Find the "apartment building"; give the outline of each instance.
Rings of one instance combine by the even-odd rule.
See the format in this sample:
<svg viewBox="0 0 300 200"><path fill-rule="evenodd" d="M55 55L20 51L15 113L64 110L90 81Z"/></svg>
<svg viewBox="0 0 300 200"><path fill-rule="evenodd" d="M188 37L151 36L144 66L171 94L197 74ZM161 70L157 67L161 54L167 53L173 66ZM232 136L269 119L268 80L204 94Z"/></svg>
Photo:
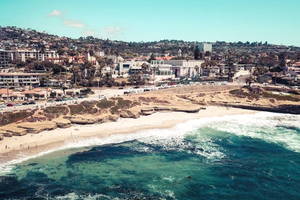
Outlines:
<svg viewBox="0 0 300 200"><path fill-rule="evenodd" d="M0 49L0 68L6 68L10 66L12 61L11 56L12 55L8 52L4 50Z"/></svg>
<svg viewBox="0 0 300 200"><path fill-rule="evenodd" d="M40 84L40 77L45 76L45 74L37 73L0 73L0 88L15 88L28 86L33 87L38 87Z"/></svg>
<svg viewBox="0 0 300 200"><path fill-rule="evenodd" d="M34 59L39 61L52 60L56 58L59 58L59 56L56 52L56 51L49 50L42 52L43 51L31 50L10 50L6 52L9 52L10 54L11 60L19 60L23 62L27 62L25 61L29 59Z"/></svg>

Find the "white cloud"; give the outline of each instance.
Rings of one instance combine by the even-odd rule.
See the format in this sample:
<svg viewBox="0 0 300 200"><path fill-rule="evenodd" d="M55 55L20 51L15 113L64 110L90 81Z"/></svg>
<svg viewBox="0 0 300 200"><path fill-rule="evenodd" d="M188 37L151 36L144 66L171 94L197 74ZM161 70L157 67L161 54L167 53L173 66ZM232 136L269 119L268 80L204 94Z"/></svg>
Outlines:
<svg viewBox="0 0 300 200"><path fill-rule="evenodd" d="M93 30L86 30L81 34L86 37L89 36L94 36L95 37L96 36L96 32Z"/></svg>
<svg viewBox="0 0 300 200"><path fill-rule="evenodd" d="M58 10L54 10L47 15L49 16L61 16L62 14L62 12Z"/></svg>
<svg viewBox="0 0 300 200"><path fill-rule="evenodd" d="M105 27L104 30L105 35L109 36L107 37L116 36L122 33L123 31L123 29L121 27L117 26L107 26L109 27Z"/></svg>
<svg viewBox="0 0 300 200"><path fill-rule="evenodd" d="M85 24L78 21L72 20L64 20L63 24L64 22L64 26L65 25L69 27L78 28L84 28L86 25Z"/></svg>
<svg viewBox="0 0 300 200"><path fill-rule="evenodd" d="M124 31L124 30L122 27L113 25L104 27L99 32L94 29L90 27L86 24L80 21L71 19L66 16L61 10L54 9L47 15L51 17L56 17L64 26L79 29L81 29L81 34L86 37L89 36L91 36L103 38L116 38L121 35Z"/></svg>

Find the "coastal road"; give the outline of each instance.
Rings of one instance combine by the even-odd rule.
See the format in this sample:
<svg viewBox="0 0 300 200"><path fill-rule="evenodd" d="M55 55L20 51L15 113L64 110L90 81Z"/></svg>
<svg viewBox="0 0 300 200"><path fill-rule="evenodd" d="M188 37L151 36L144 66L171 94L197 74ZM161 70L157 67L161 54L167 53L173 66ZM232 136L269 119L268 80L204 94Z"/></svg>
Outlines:
<svg viewBox="0 0 300 200"><path fill-rule="evenodd" d="M156 87L158 86L146 86L138 88L126 88L120 89L116 88L100 89L93 89L94 94L92 94L85 98L75 98L67 100L61 101L39 101L35 103L37 104L27 105L20 105L9 107L4 107L0 108L0 112L10 112L22 110L35 109L39 109L51 106L64 105L78 104L84 101L91 101L95 100L108 99L114 97L121 96L125 94L134 94L143 93L148 91L152 91L165 89L179 87L195 85L233 85L226 82L222 83L195 83L187 85L180 85L182 84L177 85L167 86L168 85Z"/></svg>

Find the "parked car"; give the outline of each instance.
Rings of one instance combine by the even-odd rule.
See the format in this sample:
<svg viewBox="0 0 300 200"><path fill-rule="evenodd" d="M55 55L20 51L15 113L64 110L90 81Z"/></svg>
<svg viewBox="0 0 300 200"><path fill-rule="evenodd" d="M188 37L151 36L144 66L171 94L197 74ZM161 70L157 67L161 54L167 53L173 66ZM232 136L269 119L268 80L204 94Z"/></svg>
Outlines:
<svg viewBox="0 0 300 200"><path fill-rule="evenodd" d="M5 106L10 107L12 107L15 106L11 103L9 103Z"/></svg>

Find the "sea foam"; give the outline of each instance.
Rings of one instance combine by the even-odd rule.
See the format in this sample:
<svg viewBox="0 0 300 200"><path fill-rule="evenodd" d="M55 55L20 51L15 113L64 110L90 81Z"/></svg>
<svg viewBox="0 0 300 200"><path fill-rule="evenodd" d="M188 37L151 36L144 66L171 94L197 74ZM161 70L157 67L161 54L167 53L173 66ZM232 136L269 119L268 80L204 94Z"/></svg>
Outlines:
<svg viewBox="0 0 300 200"><path fill-rule="evenodd" d="M224 131L234 134L238 136L244 136L262 140L266 142L273 143L280 145L289 150L300 153L300 133L296 130L300 130L300 115L281 114L261 112L254 115L242 115L238 117L230 116L221 121L217 124L208 124L209 128L210 127L217 130Z"/></svg>

